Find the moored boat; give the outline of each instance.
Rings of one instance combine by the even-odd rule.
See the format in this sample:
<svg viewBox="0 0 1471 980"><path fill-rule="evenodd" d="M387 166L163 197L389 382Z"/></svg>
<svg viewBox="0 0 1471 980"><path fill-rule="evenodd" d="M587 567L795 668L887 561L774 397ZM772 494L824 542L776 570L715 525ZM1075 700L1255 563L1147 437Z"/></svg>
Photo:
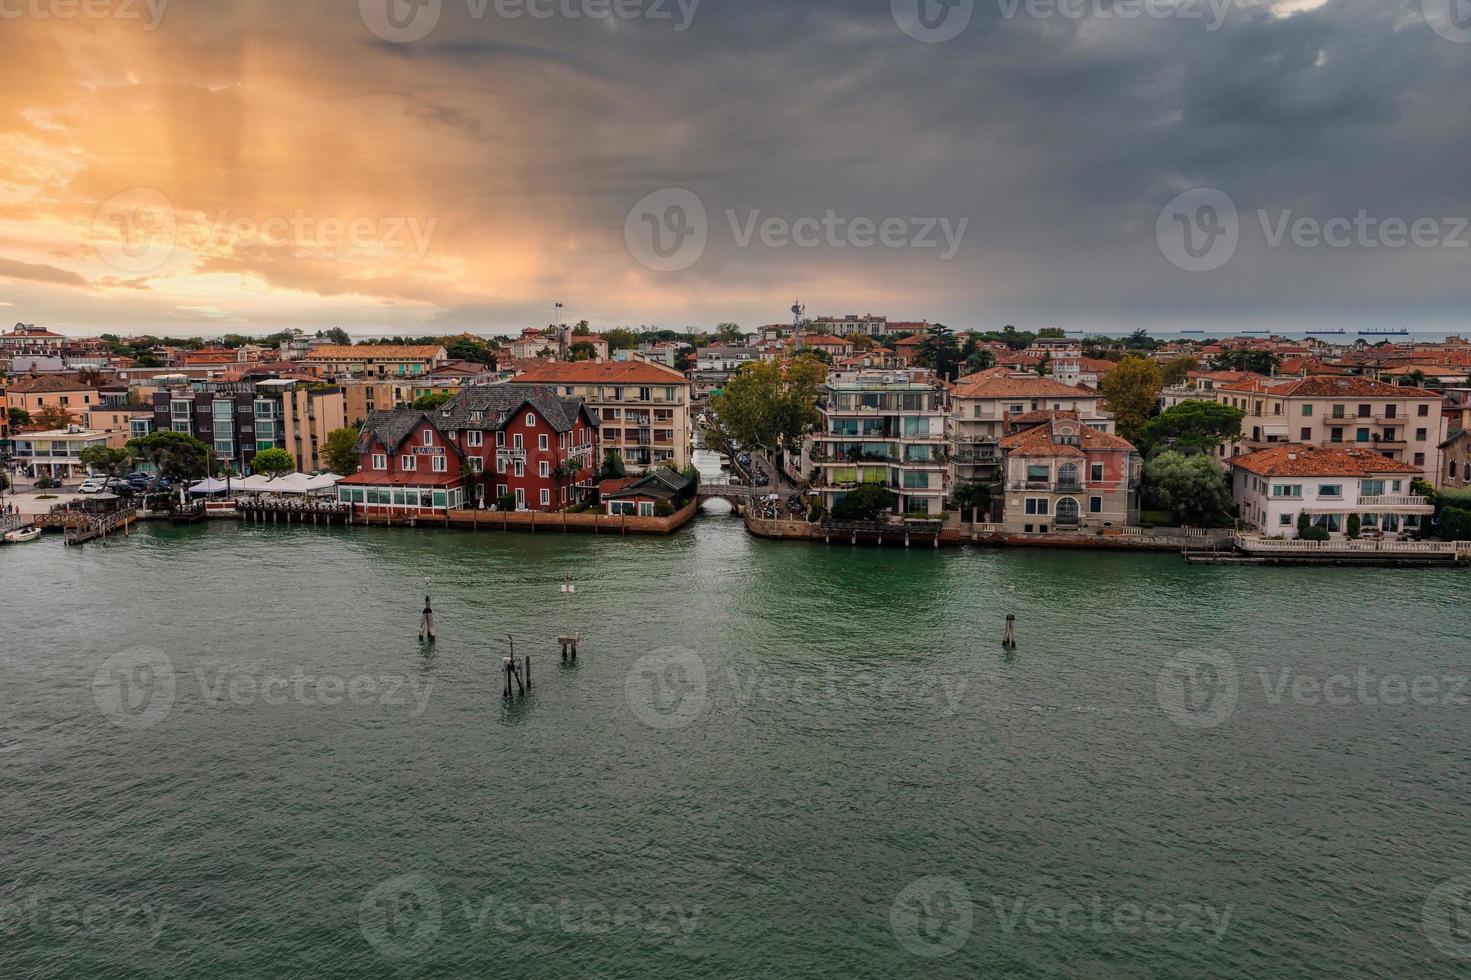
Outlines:
<svg viewBox="0 0 1471 980"><path fill-rule="evenodd" d="M36 527L23 527L16 530L8 532L5 534L3 539L5 543L24 543L36 540L41 537L42 533L41 529Z"/></svg>

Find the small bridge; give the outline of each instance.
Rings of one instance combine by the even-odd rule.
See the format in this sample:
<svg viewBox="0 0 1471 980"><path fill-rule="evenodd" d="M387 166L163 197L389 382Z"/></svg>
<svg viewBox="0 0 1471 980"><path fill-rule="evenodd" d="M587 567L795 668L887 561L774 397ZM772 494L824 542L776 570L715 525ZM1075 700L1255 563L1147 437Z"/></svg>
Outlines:
<svg viewBox="0 0 1471 980"><path fill-rule="evenodd" d="M738 513L745 513L754 499L769 495L771 491L767 488L755 487L733 482L727 479L703 479L698 490L698 501L702 504L709 500L718 499L726 502Z"/></svg>

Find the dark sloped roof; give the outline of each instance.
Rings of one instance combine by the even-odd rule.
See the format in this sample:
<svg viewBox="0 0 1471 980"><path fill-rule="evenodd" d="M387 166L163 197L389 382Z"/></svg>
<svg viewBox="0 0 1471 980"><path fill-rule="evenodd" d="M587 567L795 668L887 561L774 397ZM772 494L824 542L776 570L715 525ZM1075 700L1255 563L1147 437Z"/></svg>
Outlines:
<svg viewBox="0 0 1471 980"><path fill-rule="evenodd" d="M654 497L658 499L674 499L687 490L691 483L688 477L671 470L661 468L617 491L603 494L604 499L645 496Z"/></svg>
<svg viewBox="0 0 1471 980"><path fill-rule="evenodd" d="M574 427L580 412L591 426L599 426L599 420L587 407L582 398L558 395L553 388L540 385L514 384L468 387L434 414L436 423L443 431L483 430L492 431L500 429L524 407L529 405L559 433L570 432ZM473 413L480 413L480 420L472 420Z"/></svg>
<svg viewBox="0 0 1471 980"><path fill-rule="evenodd" d="M383 444L391 454L409 437L422 421L429 420L433 425L433 420L426 412L410 409L399 409L388 411L376 411L366 420L354 449L360 455L369 451L374 439Z"/></svg>

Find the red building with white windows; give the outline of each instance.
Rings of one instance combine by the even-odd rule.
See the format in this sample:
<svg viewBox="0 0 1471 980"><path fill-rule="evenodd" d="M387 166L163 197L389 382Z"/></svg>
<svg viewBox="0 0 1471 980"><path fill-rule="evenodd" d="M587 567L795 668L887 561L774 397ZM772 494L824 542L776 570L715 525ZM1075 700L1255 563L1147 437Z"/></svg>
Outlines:
<svg viewBox="0 0 1471 980"><path fill-rule="evenodd" d="M469 388L438 410L426 412L407 409L373 414L365 424L356 448L361 458L360 472L340 483L339 499L352 504L366 516L427 516L447 510L493 506L503 500L520 510L560 511L583 501L596 490L600 452L599 421L580 398L561 396L544 386L507 384Z"/></svg>

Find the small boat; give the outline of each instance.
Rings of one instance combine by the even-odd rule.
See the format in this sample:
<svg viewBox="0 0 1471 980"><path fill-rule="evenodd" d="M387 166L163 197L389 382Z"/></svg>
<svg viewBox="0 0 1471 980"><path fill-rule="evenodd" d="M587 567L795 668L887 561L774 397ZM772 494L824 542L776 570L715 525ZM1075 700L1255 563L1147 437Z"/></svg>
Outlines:
<svg viewBox="0 0 1471 980"><path fill-rule="evenodd" d="M24 543L36 540L42 536L42 532L40 528L34 527L23 527L5 534L3 539L5 543Z"/></svg>

